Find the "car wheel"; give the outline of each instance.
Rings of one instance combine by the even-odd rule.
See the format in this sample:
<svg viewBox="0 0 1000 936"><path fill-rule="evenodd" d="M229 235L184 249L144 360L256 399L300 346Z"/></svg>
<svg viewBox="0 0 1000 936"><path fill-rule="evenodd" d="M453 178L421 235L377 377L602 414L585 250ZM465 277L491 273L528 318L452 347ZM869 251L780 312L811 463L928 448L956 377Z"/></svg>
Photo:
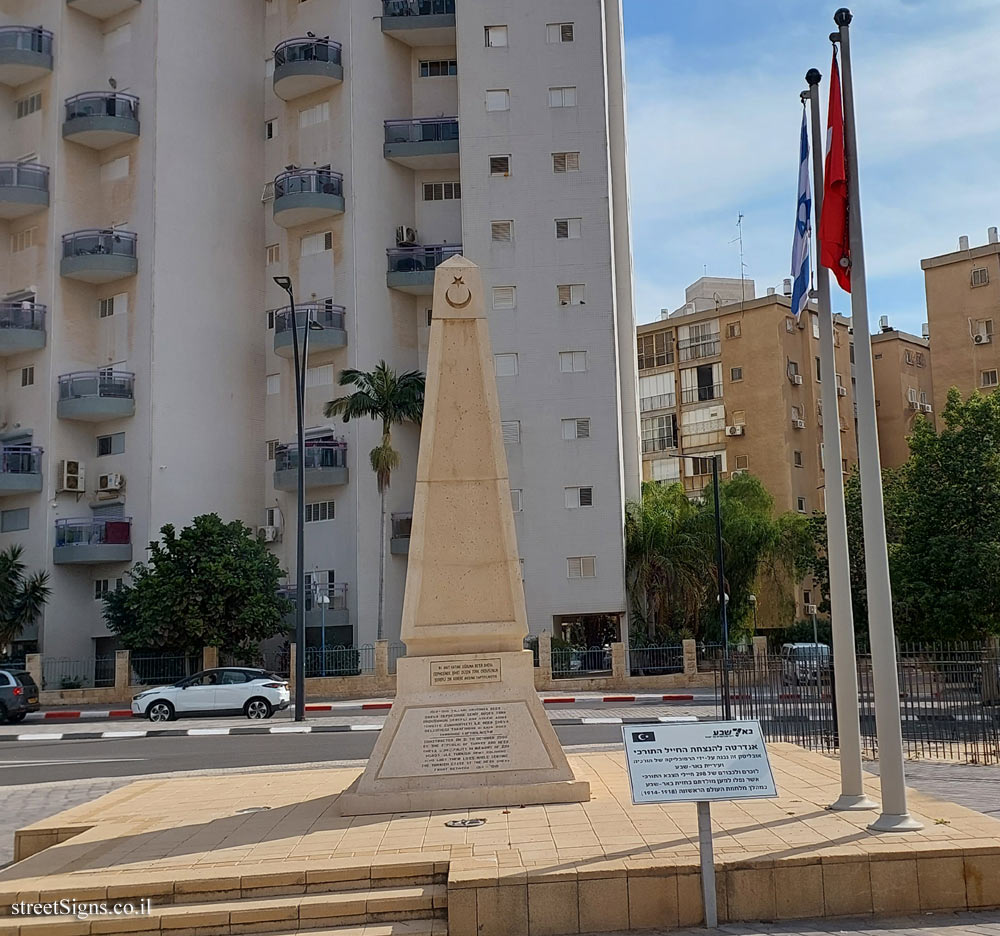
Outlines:
<svg viewBox="0 0 1000 936"><path fill-rule="evenodd" d="M13 724L22 722L26 717L26 713L22 712L6 716L9 723Z"/></svg>
<svg viewBox="0 0 1000 936"><path fill-rule="evenodd" d="M247 702L244 708L244 712L247 718L255 720L261 720L270 718L273 713L273 708L269 701L263 698L255 697Z"/></svg>
<svg viewBox="0 0 1000 936"><path fill-rule="evenodd" d="M166 722L175 719L175 711L173 706L168 702L161 699L150 704L147 710L147 718L152 722Z"/></svg>

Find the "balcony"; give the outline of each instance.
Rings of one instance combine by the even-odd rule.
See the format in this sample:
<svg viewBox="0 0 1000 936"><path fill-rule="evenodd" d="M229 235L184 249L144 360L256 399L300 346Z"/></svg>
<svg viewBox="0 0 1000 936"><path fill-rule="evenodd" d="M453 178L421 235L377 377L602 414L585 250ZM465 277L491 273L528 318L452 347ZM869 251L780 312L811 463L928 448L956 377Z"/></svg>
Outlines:
<svg viewBox="0 0 1000 936"><path fill-rule="evenodd" d="M382 32L410 46L452 46L456 45L455 20L455 0L383 0Z"/></svg>
<svg viewBox="0 0 1000 936"><path fill-rule="evenodd" d="M677 345L680 362L716 356L721 353L721 344L718 333L710 335L678 340Z"/></svg>
<svg viewBox="0 0 1000 936"><path fill-rule="evenodd" d="M332 299L325 299L296 308L295 317L299 346L301 351L307 316L310 323L308 348L310 361L318 360L327 353L345 347L348 342L345 324L345 308L332 303ZM285 358L293 358L293 332L290 306L275 311L274 353Z"/></svg>
<svg viewBox="0 0 1000 936"><path fill-rule="evenodd" d="M34 492L40 492L42 488L41 458L42 448L27 446L4 446L0 451L0 496Z"/></svg>
<svg viewBox="0 0 1000 936"><path fill-rule="evenodd" d="M36 212L49 206L49 168L35 163L0 162L0 219L16 219Z"/></svg>
<svg viewBox="0 0 1000 936"><path fill-rule="evenodd" d="M46 336L45 322L47 307L43 304L27 301L0 302L0 357L45 348Z"/></svg>
<svg viewBox="0 0 1000 936"><path fill-rule="evenodd" d="M62 239L63 247L60 269L61 276L89 283L106 283L136 275L137 270L136 233L109 229L88 229L65 234Z"/></svg>
<svg viewBox="0 0 1000 936"><path fill-rule="evenodd" d="M131 518L123 517L56 519L55 544L53 550L53 563L58 564L97 564L130 562L132 558L131 531Z"/></svg>
<svg viewBox="0 0 1000 936"><path fill-rule="evenodd" d="M140 5L141 0L67 0L68 8L76 10L101 20L105 20Z"/></svg>
<svg viewBox="0 0 1000 936"><path fill-rule="evenodd" d="M670 452L676 449L677 445L676 438L671 435L663 435L642 439L642 454L652 454L662 452Z"/></svg>
<svg viewBox="0 0 1000 936"><path fill-rule="evenodd" d="M342 441L332 442L328 441L312 442L307 440L305 446L305 487L309 489L348 484L349 472L347 465L347 443ZM278 448L275 457L274 486L276 490L291 492L297 490L298 446L286 446Z"/></svg>
<svg viewBox="0 0 1000 936"><path fill-rule="evenodd" d="M384 126L385 139L383 153L385 158L412 169L459 168L459 125L457 117L446 118L436 117L385 121Z"/></svg>
<svg viewBox="0 0 1000 936"><path fill-rule="evenodd" d="M343 215L345 208L342 174L323 169L292 169L278 175L274 181L273 219L280 226L289 228L323 219Z"/></svg>
<svg viewBox="0 0 1000 936"><path fill-rule="evenodd" d="M348 593L347 582L307 584L305 591L305 611L306 627L325 628L349 626L350 622L348 607ZM296 602L297 588L293 583L279 589L278 594L292 602ZM294 611L289 617L293 620Z"/></svg>
<svg viewBox="0 0 1000 936"><path fill-rule="evenodd" d="M461 254L463 245L458 245L430 245L414 247L400 247L387 250L388 261L387 286L412 295L433 295L434 271L438 265L453 256Z"/></svg>
<svg viewBox="0 0 1000 936"><path fill-rule="evenodd" d="M53 68L53 33L40 27L18 26L0 27L0 83L12 87L16 87L51 73Z"/></svg>
<svg viewBox="0 0 1000 936"><path fill-rule="evenodd" d="M341 83L343 79L342 52L340 44L329 40L306 37L286 40L275 47L273 55L273 91L282 100L288 101Z"/></svg>
<svg viewBox="0 0 1000 936"><path fill-rule="evenodd" d="M682 390L682 403L686 404L691 403L704 402L722 398L723 388L722 383L700 386Z"/></svg>
<svg viewBox="0 0 1000 936"><path fill-rule="evenodd" d="M120 371L101 370L76 372L60 376L58 380L59 390L57 405L57 418L89 422L103 422L132 416L135 410L134 395L134 374Z"/></svg>
<svg viewBox="0 0 1000 936"><path fill-rule="evenodd" d="M671 409L676 407L676 393L671 392L640 398L640 412L645 412L662 409Z"/></svg>
<svg viewBox="0 0 1000 936"><path fill-rule="evenodd" d="M403 513L392 513L391 518L391 530L390 553L394 555L408 555L412 521L412 511Z"/></svg>
<svg viewBox="0 0 1000 936"><path fill-rule="evenodd" d="M87 92L65 99L66 112L61 134L64 138L96 150L102 150L138 136L140 131L138 118L139 100L137 96L112 91L108 92Z"/></svg>

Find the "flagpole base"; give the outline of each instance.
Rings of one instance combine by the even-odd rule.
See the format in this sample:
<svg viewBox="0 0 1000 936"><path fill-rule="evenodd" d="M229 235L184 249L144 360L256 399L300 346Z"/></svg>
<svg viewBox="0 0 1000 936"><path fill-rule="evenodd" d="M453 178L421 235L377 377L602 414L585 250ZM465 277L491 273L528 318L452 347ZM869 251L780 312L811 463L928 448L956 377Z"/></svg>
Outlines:
<svg viewBox="0 0 1000 936"><path fill-rule="evenodd" d="M878 819L867 827L870 832L912 832L919 831L924 828L923 824L908 814L897 815L882 813Z"/></svg>
<svg viewBox="0 0 1000 936"><path fill-rule="evenodd" d="M879 809L878 803L873 800L865 794L857 795L843 794L827 808L834 811L864 811Z"/></svg>

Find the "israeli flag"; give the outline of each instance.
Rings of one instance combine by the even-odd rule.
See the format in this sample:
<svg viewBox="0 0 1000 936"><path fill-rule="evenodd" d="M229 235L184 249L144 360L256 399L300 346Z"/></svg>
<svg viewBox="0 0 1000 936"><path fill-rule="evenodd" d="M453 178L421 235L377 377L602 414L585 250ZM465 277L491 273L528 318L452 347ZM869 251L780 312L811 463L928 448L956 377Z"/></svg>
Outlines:
<svg viewBox="0 0 1000 936"><path fill-rule="evenodd" d="M810 259L811 224L811 195L809 173L809 148L805 109L803 106L800 148L800 160L797 211L792 254L791 274L793 278L793 287L791 304L793 313L797 321L807 305L809 297L811 268Z"/></svg>

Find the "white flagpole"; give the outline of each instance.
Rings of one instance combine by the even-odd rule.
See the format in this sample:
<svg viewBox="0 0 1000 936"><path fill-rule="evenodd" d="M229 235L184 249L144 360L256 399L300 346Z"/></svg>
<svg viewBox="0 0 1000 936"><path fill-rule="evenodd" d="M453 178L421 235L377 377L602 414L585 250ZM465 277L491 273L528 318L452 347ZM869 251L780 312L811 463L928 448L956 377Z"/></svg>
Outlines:
<svg viewBox="0 0 1000 936"><path fill-rule="evenodd" d="M848 180L852 318L855 332L856 394L858 405L859 451L868 608L882 799L882 813L869 827L873 831L916 831L924 826L909 815L906 796L895 641L876 415L859 189L858 157L849 32L852 13L841 7L833 17L840 30L845 156Z"/></svg>
<svg viewBox="0 0 1000 936"><path fill-rule="evenodd" d="M829 808L836 810L870 810L878 807L865 793L863 783L855 636L850 579L845 500L841 470L842 450L837 389L834 333L828 269L820 263L819 231L824 189L824 149L820 115L819 84L822 76L818 70L810 69L805 76L810 90L802 94L810 99L816 258L816 293L818 304L821 372L827 377L822 383L824 459L825 469L825 501L835 688L841 782L841 795Z"/></svg>

